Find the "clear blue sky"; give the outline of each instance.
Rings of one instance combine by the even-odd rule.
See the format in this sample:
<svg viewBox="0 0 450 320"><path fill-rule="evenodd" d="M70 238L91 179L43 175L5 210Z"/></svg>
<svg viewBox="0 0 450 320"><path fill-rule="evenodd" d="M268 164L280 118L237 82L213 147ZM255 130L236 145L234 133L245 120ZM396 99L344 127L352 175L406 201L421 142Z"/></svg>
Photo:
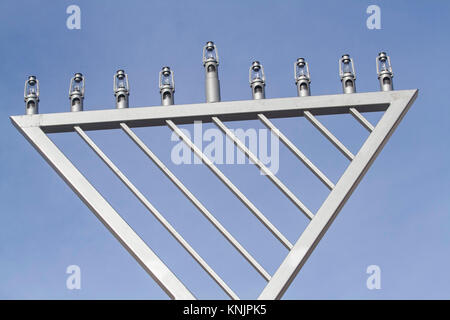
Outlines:
<svg viewBox="0 0 450 320"><path fill-rule="evenodd" d="M201 49L207 40L215 41L221 54L220 75L223 101L249 99L248 68L254 58L262 62L266 70L268 98L296 96L292 67L296 57L304 56L310 63L313 95L341 93L336 61L345 52L355 59L358 92L375 91L379 89L375 71L375 56L384 49L392 58L395 89L420 89L419 97L286 294L286 299L357 299L450 298L450 236L449 139L450 3L446 1L261 1L32 1L10 0L0 2L1 118L0 133L1 152L0 251L0 299L167 299L164 293L9 122L9 115L24 114L23 83L28 75L35 74L41 82L41 113L69 111L68 84L73 73L82 72L86 77L85 110L113 108L112 79L117 68L124 68L129 75L131 88L130 107L158 105L157 73L164 64L175 69L177 104L205 101ZM242 298L255 298L266 283L231 247L155 166L119 130L109 133L88 133ZM52 138L171 269L200 298L227 298L224 294L75 134L52 135ZM203 165L177 166L170 162L170 129L162 127L138 129L137 133L271 274L288 253L256 220L246 208ZM306 224L306 219L254 166L218 166L294 243ZM274 121L333 181L337 181L348 162L304 118ZM328 191L282 145L279 176L314 212L326 197ZM320 118L354 153L368 135L351 116ZM381 6L382 30L366 29L366 9L371 3ZM66 267L74 264L81 267L82 290L66 290ZM73 3L81 7L81 30L68 30L66 8ZM381 290L368 290L366 268L373 263L381 267ZM259 122L229 124L232 128L263 127ZM369 120L376 121L380 115L370 115Z"/></svg>

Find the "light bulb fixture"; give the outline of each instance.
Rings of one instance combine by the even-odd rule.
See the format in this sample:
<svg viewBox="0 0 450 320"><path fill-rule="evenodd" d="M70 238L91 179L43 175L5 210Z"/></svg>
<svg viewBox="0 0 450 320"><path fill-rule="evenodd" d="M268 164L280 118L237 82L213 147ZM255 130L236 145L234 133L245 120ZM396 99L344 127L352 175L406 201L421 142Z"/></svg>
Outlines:
<svg viewBox="0 0 450 320"><path fill-rule="evenodd" d="M203 65L205 69L205 90L207 103L220 102L220 84L218 74L219 59L217 47L212 41L208 41L203 48ZM344 54L339 60L339 74L344 94L356 93L356 74L353 60L349 54ZM84 110L85 84L85 77L80 73L75 73L70 81L69 92L70 108L71 112L78 112ZM299 97L311 96L310 87L311 80L308 62L303 58L298 58L294 63L294 77L297 88L297 93ZM124 70L116 70L113 81L113 88L117 109L129 108L129 95L130 91L128 77ZM390 58L385 52L380 52L376 58L376 64L377 74L380 85L380 91L393 91L393 73ZM252 92L253 100L265 99L265 93L266 81L264 68L259 61L253 61L249 69L249 81ZM173 105L175 89L174 72L166 65L159 73L159 87L161 98L161 105L166 106ZM25 82L24 93L24 98L27 115L38 114L40 95L39 82L35 76L29 76Z"/></svg>
<svg viewBox="0 0 450 320"><path fill-rule="evenodd" d="M348 54L344 54L339 61L339 73L343 88L343 92L346 93L352 93L356 92L355 83L356 78L354 65L353 61Z"/></svg>
<svg viewBox="0 0 450 320"><path fill-rule="evenodd" d="M168 67L166 66L162 68L162 69L159 73L159 86L161 97L161 105L165 106L174 104L174 94L175 90L174 75L173 71Z"/></svg>
<svg viewBox="0 0 450 320"><path fill-rule="evenodd" d="M216 45L212 41L208 41L203 48L203 65L205 69L205 84L206 102L220 102L220 85L218 75L218 70L219 60L218 51Z"/></svg>
<svg viewBox="0 0 450 320"><path fill-rule="evenodd" d="M72 79L71 80L69 90L69 96L71 111L74 112L83 111L83 103L84 97L85 83L84 76L80 73L76 73Z"/></svg>
<svg viewBox="0 0 450 320"><path fill-rule="evenodd" d="M114 94L116 98L116 108L119 109L128 108L129 102L129 88L128 77L124 70L118 70L115 75L114 78Z"/></svg>
<svg viewBox="0 0 450 320"><path fill-rule="evenodd" d="M306 96L310 96L310 77L309 68L308 64L304 58L298 58L296 62L294 64L294 75L295 81L297 88L298 96L301 97Z"/></svg>
<svg viewBox="0 0 450 320"><path fill-rule="evenodd" d="M35 76L29 76L25 83L24 91L25 111L27 115L33 114L37 114L38 112L39 98L39 82Z"/></svg>
<svg viewBox="0 0 450 320"><path fill-rule="evenodd" d="M393 73L390 58L385 52L380 52L377 57L376 60L377 73L380 84L380 87L381 91L392 91L393 89Z"/></svg>
<svg viewBox="0 0 450 320"><path fill-rule="evenodd" d="M252 89L252 93L253 99L264 99L265 97L265 75L263 66L261 65L259 61L254 61L251 66L249 70L249 78L250 86Z"/></svg>

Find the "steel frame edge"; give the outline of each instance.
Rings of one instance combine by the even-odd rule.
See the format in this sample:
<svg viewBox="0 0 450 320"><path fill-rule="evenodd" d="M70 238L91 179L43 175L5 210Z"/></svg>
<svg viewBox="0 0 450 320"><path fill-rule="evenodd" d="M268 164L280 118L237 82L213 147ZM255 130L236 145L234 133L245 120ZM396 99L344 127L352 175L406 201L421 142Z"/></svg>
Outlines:
<svg viewBox="0 0 450 320"><path fill-rule="evenodd" d="M265 114L269 117L284 117L303 116L303 111L308 110L314 115L347 113L353 107L362 112L379 111L386 111L382 118L361 148L340 179L263 291L258 299L280 299L286 291L331 224L390 137L418 95L418 89L386 92L376 92L290 98L238 101L157 107L132 108L119 110L110 109L72 113L59 113L16 116L10 117L13 124L109 230L168 295L173 299L196 299L193 295L144 242L53 143L45 133L73 131L73 127L78 125L85 130L94 130L119 128L122 121L131 127L164 125L167 118L178 124L199 120L210 122L213 116L219 116L225 121L257 119L259 113Z"/></svg>
<svg viewBox="0 0 450 320"><path fill-rule="evenodd" d="M355 189L403 118L415 100L418 94L418 90L413 90L404 93L393 100L388 108L353 160L349 165L337 183L293 247L264 289L258 298L260 300L266 300L281 299L300 270L305 263Z"/></svg>
<svg viewBox="0 0 450 320"><path fill-rule="evenodd" d="M347 114L352 106L361 112L368 112L385 111L391 102L400 96L410 94L414 90L398 90L400 91L359 93L286 98L234 101L166 106L138 107L131 108L94 110L78 112L66 112L12 116L20 122L22 127L40 127L45 133L68 132L74 131L74 126L79 126L85 131L111 129L120 129L120 123L126 123L129 127L156 126L164 126L167 119L171 120L176 124L192 123L196 121L211 122L213 116L219 117L222 121L247 120L258 120L258 114L262 113L269 118L292 117L303 116L303 111L308 110L314 115L341 114Z"/></svg>
<svg viewBox="0 0 450 320"><path fill-rule="evenodd" d="M23 127L18 117L11 117L11 120L14 125L47 162L75 193L96 216L141 266L163 290L171 299L184 300L192 300L196 299L194 296L149 247L122 218L102 196L66 157L43 131L40 127Z"/></svg>

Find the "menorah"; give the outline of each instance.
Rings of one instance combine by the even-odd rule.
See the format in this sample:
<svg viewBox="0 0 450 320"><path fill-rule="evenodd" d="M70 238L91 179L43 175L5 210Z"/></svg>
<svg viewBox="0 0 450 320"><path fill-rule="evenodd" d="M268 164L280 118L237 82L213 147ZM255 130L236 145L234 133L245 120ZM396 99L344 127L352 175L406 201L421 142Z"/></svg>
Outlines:
<svg viewBox="0 0 450 320"><path fill-rule="evenodd" d="M267 283L258 299L280 299L288 288L405 115L417 96L419 90L393 90L393 74L390 59L384 52L379 53L376 59L377 72L380 85L380 92L356 93L356 75L353 61L347 53L339 61L339 73L344 94L311 96L309 65L303 57L294 62L294 74L298 97L288 98L265 99L265 77L263 65L257 61L253 62L249 70L249 79L253 100L221 102L218 72L219 60L217 48L213 42L207 42L203 49L203 65L205 69L205 81L206 103L183 105L174 105L175 82L173 70L164 66L159 74L159 86L161 97L161 106L136 108L129 108L129 89L128 76L124 70L118 70L114 77L114 94L116 102L116 109L84 111L85 82L82 73L76 73L70 83L69 95L71 112L39 114L39 82L35 76L30 76L26 81L24 94L26 115L10 117L16 127L87 206L112 233L145 270L172 299L195 299L194 295L137 234L48 137L48 133L76 132L82 139L143 205L166 229L231 299L240 298L165 218L86 133L92 130L121 129L194 205L199 211L230 243ZM215 217L138 136L131 128L167 125L271 233L289 252L273 276L269 273ZM195 122L214 123L310 221L295 243L291 243L221 170L180 130L179 125ZM312 212L224 123L238 120L259 120L331 191L317 212ZM351 162L335 184L274 125L271 118L304 117ZM354 154L319 121L321 115L351 114L370 134L358 152ZM377 124L373 125L362 114L369 112L385 112Z"/></svg>

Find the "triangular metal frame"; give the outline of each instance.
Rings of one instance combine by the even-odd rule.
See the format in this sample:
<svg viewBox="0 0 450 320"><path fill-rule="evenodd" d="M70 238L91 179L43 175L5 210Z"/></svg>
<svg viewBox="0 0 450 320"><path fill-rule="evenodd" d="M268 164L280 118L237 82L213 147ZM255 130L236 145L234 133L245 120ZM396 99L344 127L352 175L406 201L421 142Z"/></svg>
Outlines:
<svg viewBox="0 0 450 320"><path fill-rule="evenodd" d="M280 299L286 291L323 236L326 232L355 189L403 118L416 98L418 91L396 95L394 93L390 105L337 183L304 231L296 243L263 291L258 299Z"/></svg>
<svg viewBox="0 0 450 320"><path fill-rule="evenodd" d="M216 226L268 282L258 299L280 299L294 279L356 187L394 131L416 98L419 90L404 90L400 91L361 93L276 99L239 101L158 107L152 107L30 115L12 116L10 120L42 156L147 272L172 299L194 299L196 298L145 243L48 137L47 133L76 131L120 178L138 198L140 194L132 184L96 146L83 131L122 128L165 173L179 188ZM173 130L177 130L176 124L192 123L196 120L217 123L226 133L226 128L220 120L226 121L306 116L319 130L323 130L313 116L346 113L354 115L371 133L357 154L346 153L346 149L339 142L327 136L352 161L335 186L328 182L331 192L315 215L305 211L300 201L295 196L291 195L276 177L271 177L272 181L295 202L300 203L300 209L312 219L295 244L284 243L291 250L276 272L271 278L240 245L210 214L182 184L168 171L142 142L131 133L130 127L169 125ZM233 300L238 298L191 248L180 235L179 241L191 254L228 294ZM217 169L216 174L255 214L261 214L227 179ZM386 111L374 129L358 112ZM156 215L160 214L142 195L140 199ZM315 174L326 183L326 177L322 177L320 171ZM263 216L259 219L269 227ZM310 160L301 159L306 165ZM162 223L168 223L161 217ZM171 226L164 225L171 231ZM208 159L203 160L208 165Z"/></svg>

